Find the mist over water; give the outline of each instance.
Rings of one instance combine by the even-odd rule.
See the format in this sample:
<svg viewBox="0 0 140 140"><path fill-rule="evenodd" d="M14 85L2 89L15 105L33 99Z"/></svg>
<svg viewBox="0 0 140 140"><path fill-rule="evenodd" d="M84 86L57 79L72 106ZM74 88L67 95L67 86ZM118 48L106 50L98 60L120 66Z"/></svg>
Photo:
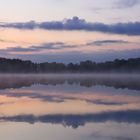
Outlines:
<svg viewBox="0 0 140 140"><path fill-rule="evenodd" d="M102 86L118 88L123 89L129 89L140 90L140 74L0 74L0 88L10 88L10 86L13 88L17 86L30 86L38 84L57 85L61 85L65 84L72 85L77 85L85 87L92 87L98 85Z"/></svg>
<svg viewBox="0 0 140 140"><path fill-rule="evenodd" d="M99 140L139 140L140 138L139 134L140 126L140 74L0 74L0 135L2 140L38 140L41 136L41 140L45 140L45 138L52 140L90 140L94 139Z"/></svg>

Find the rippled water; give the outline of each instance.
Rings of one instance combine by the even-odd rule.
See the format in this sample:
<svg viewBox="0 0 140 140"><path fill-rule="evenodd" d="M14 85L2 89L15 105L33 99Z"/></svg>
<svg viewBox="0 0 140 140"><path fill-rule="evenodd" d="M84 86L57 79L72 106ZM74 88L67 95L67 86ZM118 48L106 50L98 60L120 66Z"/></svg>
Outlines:
<svg viewBox="0 0 140 140"><path fill-rule="evenodd" d="M140 75L93 75L89 74L85 75L76 74L70 75L55 75L0 75L0 139L3 140L140 140L140 136L139 132L140 128Z"/></svg>

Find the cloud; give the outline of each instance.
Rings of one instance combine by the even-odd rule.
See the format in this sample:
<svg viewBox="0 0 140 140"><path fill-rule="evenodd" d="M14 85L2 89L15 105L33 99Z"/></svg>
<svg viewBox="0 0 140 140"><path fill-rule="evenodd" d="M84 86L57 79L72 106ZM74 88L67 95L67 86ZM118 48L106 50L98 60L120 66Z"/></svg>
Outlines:
<svg viewBox="0 0 140 140"><path fill-rule="evenodd" d="M31 42L19 41L15 41L11 40L3 39L0 38L0 42L5 43L12 43L13 44L18 43L29 44L33 44Z"/></svg>
<svg viewBox="0 0 140 140"><path fill-rule="evenodd" d="M5 49L0 49L0 53L4 53L7 54L19 52L19 53L28 52L32 53L33 52L37 52L45 50L58 50L66 48L74 48L79 46L75 45L71 45L61 42L52 42L50 43L46 43L38 45L31 46L27 48L19 47L21 46L7 48Z"/></svg>
<svg viewBox="0 0 140 140"><path fill-rule="evenodd" d="M24 29L32 29L37 28L37 23L34 21L28 21L30 22L16 23L1 23L0 26L3 27L9 28L12 27L10 28Z"/></svg>
<svg viewBox="0 0 140 140"><path fill-rule="evenodd" d="M47 43L36 45L30 46L27 48L19 47L21 46L7 48L5 49L0 49L0 53L13 53L20 52L18 53L28 52L32 53L33 52L37 52L45 50L61 50L67 48L77 48L81 47L94 46L92 45L97 46L101 46L109 44L113 45L114 44L127 44L132 43L127 41L121 40L97 40L95 41L91 41L84 44L78 44L80 45L73 44L69 44L62 42L53 42Z"/></svg>
<svg viewBox="0 0 140 140"><path fill-rule="evenodd" d="M118 58L122 58L126 59L132 57L132 58L139 57L139 53L140 51L139 49L119 51L114 51L113 49L113 45L118 44L127 44L132 43L124 40L123 40L98 40L94 41L91 41L86 43L80 44L69 44L62 42L53 42L41 44L30 46L28 48L24 48L20 46L5 48L7 49L0 49L0 51L1 57L16 58L14 57L20 58L25 60L26 59L32 60L34 62L43 62L47 60L49 62L62 62L64 63L75 62L75 63L80 61L87 60L93 60L99 62L106 60L112 60ZM85 48L89 47L94 49L94 47L102 46L104 47L107 45L112 45L112 50L103 51L99 52L94 51L86 53L81 50L80 48L84 49ZM75 48L78 51L74 51ZM46 52L49 51L50 53ZM27 53L29 54L24 54Z"/></svg>
<svg viewBox="0 0 140 140"><path fill-rule="evenodd" d="M80 44L69 44L62 42L53 42L41 44L30 46L28 48L24 48L19 46L13 47L12 48L0 49L0 51L1 57L16 58L32 60L34 62L43 62L47 60L49 62L64 62L62 63L77 62L87 60L92 60L98 62L104 61L113 60L117 58L122 59L132 58L136 58L139 57L140 49L122 50L123 51L118 50L118 51L113 50L113 45L118 44L127 44L132 43L133 45L133 42L129 42L125 40L98 40L94 41L91 41L86 43ZM98 52L94 51L90 52L84 52L81 50L81 46L82 48L93 47L101 46L105 47L107 45L112 45L112 50L106 50ZM52 51L50 53L46 52L48 51ZM68 49L66 50L64 52L64 49ZM27 52L28 52L28 54L24 53ZM76 49L77 51L73 50Z"/></svg>
<svg viewBox="0 0 140 140"><path fill-rule="evenodd" d="M116 5L115 9L116 8L121 9L125 8L129 8L133 7L138 4L140 3L140 0L120 0L115 3Z"/></svg>
<svg viewBox="0 0 140 140"><path fill-rule="evenodd" d="M98 32L114 34L131 35L140 35L140 22L132 22L124 23L108 24L100 23L94 22L96 23L88 22L86 20L78 18L79 17L74 17L71 19L66 19L62 21L58 21L44 22L38 23L34 21L27 22L23 23L1 23L0 26L2 28L9 28L26 29L30 29L30 30L38 28L40 29L49 30L69 30L67 31L79 30L77 31L83 30L87 31Z"/></svg>
<svg viewBox="0 0 140 140"><path fill-rule="evenodd" d="M96 40L98 41L88 42L87 45L92 45L101 46L109 44L126 44L130 43L130 42L122 40Z"/></svg>

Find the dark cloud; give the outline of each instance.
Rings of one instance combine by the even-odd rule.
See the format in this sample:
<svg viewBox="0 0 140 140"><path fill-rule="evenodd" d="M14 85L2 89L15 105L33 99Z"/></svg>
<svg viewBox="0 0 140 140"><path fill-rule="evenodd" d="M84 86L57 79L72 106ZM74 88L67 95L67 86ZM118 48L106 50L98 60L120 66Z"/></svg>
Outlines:
<svg viewBox="0 0 140 140"><path fill-rule="evenodd" d="M37 45L31 46L27 48L19 47L21 46L7 48L5 49L0 49L0 53L7 54L19 52L19 53L28 52L32 52L30 53L35 52L36 52L44 50L59 50L65 48L74 48L79 46L73 45L69 45L62 42L55 42L53 43L48 43Z"/></svg>
<svg viewBox="0 0 140 140"><path fill-rule="evenodd" d="M129 8L133 7L138 4L140 3L140 0L120 0L116 2L116 8L121 9L125 8Z"/></svg>
<svg viewBox="0 0 140 140"><path fill-rule="evenodd" d="M97 46L101 46L109 44L126 44L130 43L130 42L122 40L98 40L96 41L91 41L84 44L76 45L71 44L67 44L63 42L54 42L46 43L38 45L34 45L27 48L19 47L21 46L7 48L5 49L0 49L0 53L4 53L6 54L18 52L22 53L25 52L36 52L44 50L60 50L66 48L73 48L84 47L96 45Z"/></svg>
<svg viewBox="0 0 140 140"><path fill-rule="evenodd" d="M24 29L32 29L37 28L38 25L37 24L35 21L28 21L30 22L16 23L2 23L1 22L0 27L2 27L5 28L3 27L7 28L11 28Z"/></svg>
<svg viewBox="0 0 140 140"><path fill-rule="evenodd" d="M87 102L88 102L99 105L107 105L105 106L111 105L115 105L113 106L117 105L121 105L128 104L127 102L113 102L109 101L97 100L87 100Z"/></svg>
<svg viewBox="0 0 140 140"><path fill-rule="evenodd" d="M74 62L76 63L80 61L88 60L92 60L98 62L104 61L113 60L117 58L122 59L132 58L136 58L139 57L140 51L140 49L136 49L117 51L113 50L113 48L112 46L112 50L108 50L101 52L90 52L86 53L81 51L80 48L81 47L87 47L89 46L94 47L94 45L99 46L108 45L108 44L112 45L119 44L127 44L132 43L133 45L133 42L129 42L124 40L97 40L95 41L91 41L84 44L77 45L75 44L67 44L63 42L53 42L35 45L31 46L27 48L20 47L20 46L9 48L4 49L0 49L0 51L1 57L16 58L14 57L19 58L24 60L26 59L31 60L34 62L46 62L44 61L51 62L61 62L65 63ZM80 50L78 51L74 51L58 52L56 51L58 50L62 50L66 48L77 48ZM46 53L42 51L55 50L56 52L54 53ZM25 52L29 52L31 54L24 54ZM39 51L40 53L40 54L38 53Z"/></svg>
<svg viewBox="0 0 140 140"><path fill-rule="evenodd" d="M7 28L27 29L33 29L37 28L47 30L71 30L69 31L76 30L81 30L90 31L99 32L115 34L132 35L140 35L140 22L135 22L121 23L111 24L97 23L87 22L87 21L83 19L79 19L78 17L74 17L71 19L66 19L62 21L56 21L46 22L38 23L34 21L27 22L23 23L4 23L0 24L0 27Z"/></svg>
<svg viewBox="0 0 140 140"><path fill-rule="evenodd" d="M8 52L6 51L11 52L33 52L38 50L36 49L31 48L33 47L28 48L24 48L20 47L16 46L18 47L9 48L5 50L2 51L4 51Z"/></svg>
<svg viewBox="0 0 140 140"><path fill-rule="evenodd" d="M130 42L122 40L96 40L98 41L88 42L87 45L94 45L101 46L109 44L126 44L130 43Z"/></svg>

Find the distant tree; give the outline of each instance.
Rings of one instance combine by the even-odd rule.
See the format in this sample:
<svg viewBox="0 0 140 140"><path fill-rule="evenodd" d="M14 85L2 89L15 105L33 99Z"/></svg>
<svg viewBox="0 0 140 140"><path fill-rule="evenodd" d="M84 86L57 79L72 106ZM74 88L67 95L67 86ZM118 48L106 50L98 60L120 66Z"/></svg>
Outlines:
<svg viewBox="0 0 140 140"><path fill-rule="evenodd" d="M73 63L66 64L53 62L51 63L46 62L44 63L34 63L30 61L25 61L18 59L12 59L0 58L0 72L3 73L42 73L55 72L53 73L62 72L136 72L140 73L140 58L135 58L126 60L120 59L122 60L117 59L113 61L110 61L98 63L93 62L89 60L80 62L75 64Z"/></svg>

